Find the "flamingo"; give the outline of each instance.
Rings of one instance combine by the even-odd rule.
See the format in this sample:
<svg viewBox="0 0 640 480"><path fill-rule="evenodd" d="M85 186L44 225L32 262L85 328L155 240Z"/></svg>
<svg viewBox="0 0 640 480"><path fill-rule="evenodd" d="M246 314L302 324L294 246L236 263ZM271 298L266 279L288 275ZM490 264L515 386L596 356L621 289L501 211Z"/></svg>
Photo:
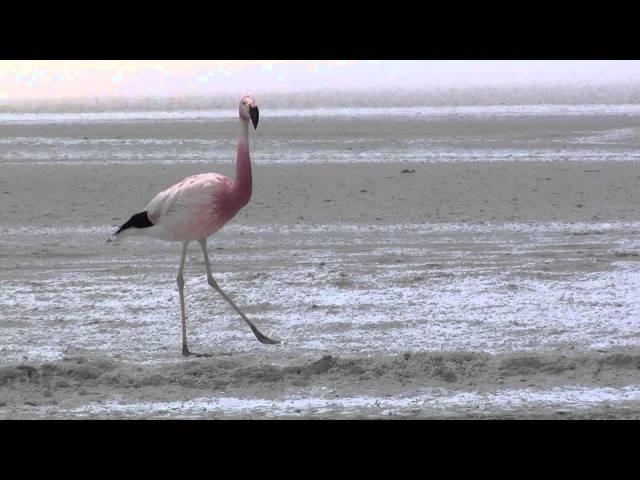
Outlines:
<svg viewBox="0 0 640 480"><path fill-rule="evenodd" d="M196 241L200 244L204 258L208 284L228 302L248 325L258 340L265 344L276 344L280 343L263 335L220 287L213 277L207 250L207 238L214 234L230 220L249 202L252 192L252 178L248 139L249 121L257 129L259 117L259 109L254 99L248 95L241 97L239 107L240 132L237 148L235 181L218 173L206 173L191 176L157 194L149 203L144 211L135 214L112 235L109 240L115 240L130 235L147 235L161 240L182 242L182 250L178 272L176 279L179 293L182 325L182 355L209 356L190 352L187 344L186 321L184 293L184 278L183 273L187 248L190 242Z"/></svg>

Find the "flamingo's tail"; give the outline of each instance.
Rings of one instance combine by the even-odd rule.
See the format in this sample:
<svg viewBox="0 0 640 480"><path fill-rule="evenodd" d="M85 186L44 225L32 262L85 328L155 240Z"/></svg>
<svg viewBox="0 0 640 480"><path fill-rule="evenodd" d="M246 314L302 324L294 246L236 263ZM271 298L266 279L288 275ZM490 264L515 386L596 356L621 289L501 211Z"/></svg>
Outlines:
<svg viewBox="0 0 640 480"><path fill-rule="evenodd" d="M124 233L132 233L137 230L129 230L132 229L142 229L150 227L154 225L149 219L146 211L145 211L132 215L129 220L119 227L119 228L115 233L110 236L107 242L111 242L117 240L121 235L124 236Z"/></svg>

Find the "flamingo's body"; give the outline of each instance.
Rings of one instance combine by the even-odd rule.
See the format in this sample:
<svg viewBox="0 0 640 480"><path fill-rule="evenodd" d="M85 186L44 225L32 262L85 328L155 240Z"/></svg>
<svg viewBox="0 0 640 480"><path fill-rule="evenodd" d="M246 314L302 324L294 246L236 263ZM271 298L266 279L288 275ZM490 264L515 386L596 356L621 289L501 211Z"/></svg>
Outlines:
<svg viewBox="0 0 640 480"><path fill-rule="evenodd" d="M183 271L187 246L192 241L198 241L202 248L206 266L208 283L226 299L249 325L256 336L262 343L278 343L261 334L216 283L211 273L206 246L206 239L217 231L232 218L249 202L252 191L251 161L249 156L248 127L250 119L256 129L258 122L258 109L253 98L246 96L241 99L239 110L240 116L240 134L237 151L235 181L218 173L207 173L190 176L161 192L152 199L144 211L132 216L113 236L117 238L131 234L141 234L168 241L178 241L183 244L182 255L177 280L180 295L183 333L183 355L189 355L186 338L186 319L184 303L184 288Z"/></svg>
<svg viewBox="0 0 640 480"><path fill-rule="evenodd" d="M184 242L205 239L217 231L235 215L245 205L234 198L234 181L220 174L206 173L189 177L161 192L149 203L145 210L149 220L154 225L142 233L164 240Z"/></svg>

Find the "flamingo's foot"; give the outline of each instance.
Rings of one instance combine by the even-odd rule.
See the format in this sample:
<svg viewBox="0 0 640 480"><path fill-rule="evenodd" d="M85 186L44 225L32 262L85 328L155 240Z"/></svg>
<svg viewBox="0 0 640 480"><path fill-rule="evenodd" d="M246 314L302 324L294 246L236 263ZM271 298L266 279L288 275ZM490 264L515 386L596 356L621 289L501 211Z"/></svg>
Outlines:
<svg viewBox="0 0 640 480"><path fill-rule="evenodd" d="M260 332L253 324L249 323L249 325L257 340L264 344L269 344L273 345L280 344L280 340L274 340L269 338Z"/></svg>
<svg viewBox="0 0 640 480"><path fill-rule="evenodd" d="M199 358L209 358L213 357L213 354L203 353L187 352L189 353L185 354L183 353L184 356L191 356Z"/></svg>
<svg viewBox="0 0 640 480"><path fill-rule="evenodd" d="M183 356L187 357L192 356L200 358L208 358L213 356L213 354L209 354L201 353L190 352L186 346L183 346L182 353Z"/></svg>

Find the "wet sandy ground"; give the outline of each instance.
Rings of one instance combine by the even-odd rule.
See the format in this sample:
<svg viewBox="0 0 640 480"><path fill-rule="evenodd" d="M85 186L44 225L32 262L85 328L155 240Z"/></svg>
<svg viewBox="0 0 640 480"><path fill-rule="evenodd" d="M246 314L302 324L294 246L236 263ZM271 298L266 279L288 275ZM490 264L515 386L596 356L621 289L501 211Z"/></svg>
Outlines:
<svg viewBox="0 0 640 480"><path fill-rule="evenodd" d="M635 162L571 162L315 165L257 165L253 202L208 243L218 280L266 334L282 340L281 346L259 345L244 324L207 286L200 251L193 245L187 258L186 285L191 349L212 354L212 358L184 359L180 354L180 328L175 278L180 246L143 238L117 244L104 242L114 226L145 205L154 192L189 174L202 171L203 165L167 165L152 169L141 165L3 166L1 186L2 220L0 231L0 418L639 418L640 407L640 273L640 227L636 194L640 168ZM210 169L231 174L231 164L220 164Z"/></svg>
<svg viewBox="0 0 640 480"><path fill-rule="evenodd" d="M206 283L201 255L195 244L187 256L186 285L189 338L192 350L212 354L211 358L182 358L176 279L180 246L136 238L119 244L105 242L114 227L142 209L157 192L190 174L212 171L233 175L234 123L205 121L40 125L3 124L0 134L0 418L640 418L640 233L638 140L640 117L636 114L479 118L345 119L269 119L266 114L254 136L254 195L249 205L208 243L215 277L266 334L283 341L279 346L262 345Z"/></svg>

